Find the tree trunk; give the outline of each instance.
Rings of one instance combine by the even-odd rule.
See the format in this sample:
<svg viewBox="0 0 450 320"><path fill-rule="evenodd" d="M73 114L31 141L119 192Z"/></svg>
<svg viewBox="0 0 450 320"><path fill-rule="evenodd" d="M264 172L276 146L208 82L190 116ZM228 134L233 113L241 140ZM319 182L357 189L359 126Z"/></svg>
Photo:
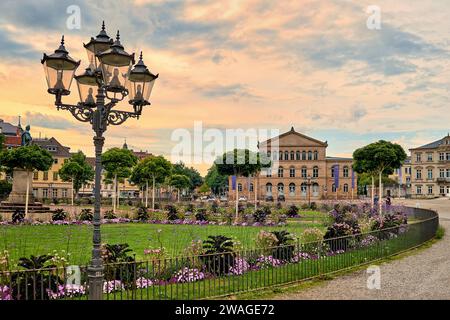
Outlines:
<svg viewBox="0 0 450 320"><path fill-rule="evenodd" d="M257 182L258 184L257 178L255 175L254 185L255 201L255 212L257 209L257 197L258 187Z"/></svg>
<svg viewBox="0 0 450 320"><path fill-rule="evenodd" d="M148 207L148 181L146 181L145 196L145 207L149 208Z"/></svg>
<svg viewBox="0 0 450 320"><path fill-rule="evenodd" d="M380 171L379 174L379 213L382 214L382 201L383 195L382 178L382 171Z"/></svg>
<svg viewBox="0 0 450 320"><path fill-rule="evenodd" d="M118 180L117 185L117 193L116 202L117 200L116 208L119 209L120 203L120 184Z"/></svg>
<svg viewBox="0 0 450 320"><path fill-rule="evenodd" d="M155 210L155 178L153 175L152 194L152 210Z"/></svg>
<svg viewBox="0 0 450 320"><path fill-rule="evenodd" d="M114 178L114 184L113 188L114 188L112 196L113 204L113 213L116 213L116 200L117 192L116 194L117 190L116 192L117 186L117 173Z"/></svg>
<svg viewBox="0 0 450 320"><path fill-rule="evenodd" d="M30 171L27 171L27 178L26 191L25 208L25 218L28 218L28 212L29 198L29 194L30 182L29 184L30 176Z"/></svg>
<svg viewBox="0 0 450 320"><path fill-rule="evenodd" d="M239 199L238 184L236 180L236 186L235 184L236 193L235 191L236 196L235 211L235 222L238 222L238 218L239 214L238 209Z"/></svg>
<svg viewBox="0 0 450 320"><path fill-rule="evenodd" d="M375 186L375 182L373 174L372 177L372 181L371 196L371 208L374 209L374 195L375 189L374 191Z"/></svg>
<svg viewBox="0 0 450 320"><path fill-rule="evenodd" d="M180 189L178 189L178 197L177 202L180 202Z"/></svg>
<svg viewBox="0 0 450 320"><path fill-rule="evenodd" d="M74 204L74 179L72 176L71 191L71 205L73 208Z"/></svg>

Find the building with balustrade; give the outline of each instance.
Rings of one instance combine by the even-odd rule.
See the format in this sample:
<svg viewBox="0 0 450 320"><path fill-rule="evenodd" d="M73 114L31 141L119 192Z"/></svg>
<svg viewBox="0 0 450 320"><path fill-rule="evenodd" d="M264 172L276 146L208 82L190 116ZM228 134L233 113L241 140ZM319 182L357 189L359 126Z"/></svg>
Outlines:
<svg viewBox="0 0 450 320"><path fill-rule="evenodd" d="M411 155L411 196L415 198L431 198L450 195L450 135L448 135L439 140L433 142L419 147L410 149Z"/></svg>
<svg viewBox="0 0 450 320"><path fill-rule="evenodd" d="M271 168L263 169L259 174L249 177L237 177L234 184L231 176L229 182L230 190L234 186L238 189L239 197L244 197L252 201L256 198L258 201L271 199L275 201L279 200L292 201L313 201L321 199L350 199L357 196L357 185L356 176L354 176L354 184L352 184L352 165L353 161L351 158L333 157L327 156L326 151L328 144L295 131L293 126L290 131L258 144L259 153L265 153L272 162ZM235 191L229 190L229 200L235 200ZM335 185L334 173L339 174L339 186ZM332 169L337 166L337 171Z"/></svg>

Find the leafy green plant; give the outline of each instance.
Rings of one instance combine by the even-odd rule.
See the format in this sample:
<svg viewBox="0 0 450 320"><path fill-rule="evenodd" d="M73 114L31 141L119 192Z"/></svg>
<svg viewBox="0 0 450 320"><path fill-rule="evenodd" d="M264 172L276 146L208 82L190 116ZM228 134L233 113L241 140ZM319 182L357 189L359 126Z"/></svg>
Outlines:
<svg viewBox="0 0 450 320"><path fill-rule="evenodd" d="M137 267L135 257L129 254L133 251L126 242L122 244L106 244L102 245L102 257L105 264L105 279L109 281L114 280L120 280L127 287L133 284L135 279L137 275L135 271Z"/></svg>
<svg viewBox="0 0 450 320"><path fill-rule="evenodd" d="M316 254L322 251L323 245L322 241L323 241L324 234L320 229L313 227L315 228L308 228L304 230L300 237L301 243L302 241L302 246L301 251L304 252L312 254Z"/></svg>
<svg viewBox="0 0 450 320"><path fill-rule="evenodd" d="M57 208L52 214L52 221L62 221L66 219L67 217L67 213L64 209L60 208Z"/></svg>
<svg viewBox="0 0 450 320"><path fill-rule="evenodd" d="M254 211L253 216L254 221L260 223L264 223L266 221L267 215L267 211L263 209L258 209Z"/></svg>
<svg viewBox="0 0 450 320"><path fill-rule="evenodd" d="M104 219L116 219L117 217L114 212L113 210L107 210L104 214Z"/></svg>
<svg viewBox="0 0 450 320"><path fill-rule="evenodd" d="M298 215L299 209L296 205L292 205L288 207L287 213L288 217L297 217Z"/></svg>
<svg viewBox="0 0 450 320"><path fill-rule="evenodd" d="M24 221L25 217L25 212L21 209L15 209L15 210L12 215L12 222L15 223L20 223Z"/></svg>
<svg viewBox="0 0 450 320"><path fill-rule="evenodd" d="M142 221L147 221L149 219L149 215L148 212L147 207L146 207L142 205L137 208L136 217L137 215L137 220Z"/></svg>
<svg viewBox="0 0 450 320"><path fill-rule="evenodd" d="M207 221L207 212L206 208L198 208L196 213L195 216L196 220L199 221Z"/></svg>
<svg viewBox="0 0 450 320"><path fill-rule="evenodd" d="M178 215L178 211L176 207L177 206L171 205L167 205L165 208L165 209L167 212L168 216L168 220L172 221L175 220L179 219Z"/></svg>
<svg viewBox="0 0 450 320"><path fill-rule="evenodd" d="M273 258L281 260L288 261L293 257L294 252L294 248L293 241L294 243L294 238L292 234L285 230L275 231L270 232L276 237L275 249L274 247L272 253Z"/></svg>
<svg viewBox="0 0 450 320"><path fill-rule="evenodd" d="M324 236L325 243L329 246L332 251L336 251L341 250L345 251L348 249L350 242L350 235L352 235L352 227L346 223L334 223L333 225L329 226Z"/></svg>
<svg viewBox="0 0 450 320"><path fill-rule="evenodd" d="M82 221L93 221L93 216L92 209L88 208L83 208L85 209L82 209L79 216L79 220Z"/></svg>
<svg viewBox="0 0 450 320"><path fill-rule="evenodd" d="M233 239L222 235L215 236L209 236L203 243L204 255L200 256L201 261L205 264L206 271L211 273L215 275L223 275L228 274L230 269L234 264L235 255L233 251Z"/></svg>

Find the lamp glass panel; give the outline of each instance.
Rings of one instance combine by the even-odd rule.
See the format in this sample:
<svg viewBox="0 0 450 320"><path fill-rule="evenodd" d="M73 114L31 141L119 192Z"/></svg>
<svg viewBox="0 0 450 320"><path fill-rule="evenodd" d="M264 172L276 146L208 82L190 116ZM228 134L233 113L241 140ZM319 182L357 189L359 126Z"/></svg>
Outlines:
<svg viewBox="0 0 450 320"><path fill-rule="evenodd" d="M70 90L71 83L77 66L72 63L69 63L63 60L59 60L53 59L55 60L48 60L43 64L46 75L47 84L49 89L57 89Z"/></svg>
<svg viewBox="0 0 450 320"><path fill-rule="evenodd" d="M124 65L111 65L107 64L102 60L102 65L103 77L106 84L111 87L118 88L122 88L126 87L127 79L130 68L130 64Z"/></svg>

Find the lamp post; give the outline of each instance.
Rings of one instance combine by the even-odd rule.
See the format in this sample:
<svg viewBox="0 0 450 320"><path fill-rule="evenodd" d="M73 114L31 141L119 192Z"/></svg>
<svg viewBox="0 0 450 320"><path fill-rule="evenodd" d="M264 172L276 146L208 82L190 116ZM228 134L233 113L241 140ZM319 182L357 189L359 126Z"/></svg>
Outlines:
<svg viewBox="0 0 450 320"><path fill-rule="evenodd" d="M55 105L58 110L68 110L78 121L90 123L95 134L93 138L95 149L95 185L94 189L95 201L93 223L93 242L92 259L88 269L89 300L101 300L103 292L103 264L101 253L100 212L101 204L101 179L102 169L101 156L105 139L103 135L109 125L120 125L130 118L137 118L141 115L143 106L150 105L149 99L154 83L158 76L151 73L144 64L141 53L138 63L132 68L135 62L134 55L126 52L120 41L119 30L115 42L106 34L104 22L101 31L95 38L91 38L88 44L83 45L87 51L89 66L82 74L75 76L75 72L81 63L71 58L64 45L64 35L58 49L51 55L44 55L41 61L44 67L48 88L48 93L55 95ZM70 86L74 77L76 81L81 102L75 105L66 104L62 103L62 96L70 95ZM133 107L133 111L114 110L114 107L128 96L130 97L129 102Z"/></svg>

